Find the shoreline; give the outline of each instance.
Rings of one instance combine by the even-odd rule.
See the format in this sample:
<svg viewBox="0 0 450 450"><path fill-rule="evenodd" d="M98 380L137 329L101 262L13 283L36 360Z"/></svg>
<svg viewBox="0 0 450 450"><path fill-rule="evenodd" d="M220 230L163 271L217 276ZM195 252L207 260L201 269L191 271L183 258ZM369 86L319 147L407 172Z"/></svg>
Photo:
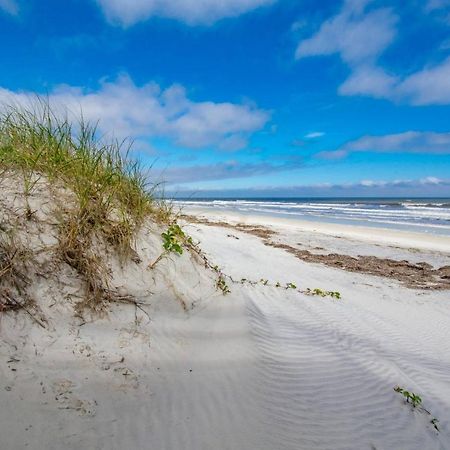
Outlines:
<svg viewBox="0 0 450 450"><path fill-rule="evenodd" d="M450 290L450 253L436 250L444 246L442 240L438 239L431 243L410 234L403 236L396 233L390 235L380 229L377 234L368 234L367 230L350 228L336 230L331 227L324 229L316 226L305 227L303 223L287 222L279 219L275 221L253 216L248 221L240 215L207 214L198 212L180 217L186 224L220 228L257 237L264 246L280 249L306 263L319 264L323 267L328 267L348 272L380 277L395 281L410 289L431 290ZM225 239L241 240L239 236L227 232Z"/></svg>
<svg viewBox="0 0 450 450"><path fill-rule="evenodd" d="M450 236L438 234L432 234L388 228L370 226L342 224L337 224L326 222L303 220L295 218L274 217L269 215L257 215L243 214L232 211L213 211L209 208L193 208L183 207L182 214L202 216L210 220L266 226L273 227L285 227L293 229L300 229L309 232L318 233L335 237L343 237L378 244L401 247L407 249L413 248L418 250L435 251L442 253L450 254Z"/></svg>

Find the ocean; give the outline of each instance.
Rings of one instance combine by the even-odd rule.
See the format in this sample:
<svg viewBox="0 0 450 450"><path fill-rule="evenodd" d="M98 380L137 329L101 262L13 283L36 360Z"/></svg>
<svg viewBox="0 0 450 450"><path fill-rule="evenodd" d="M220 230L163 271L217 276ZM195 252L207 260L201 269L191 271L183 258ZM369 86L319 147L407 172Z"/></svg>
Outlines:
<svg viewBox="0 0 450 450"><path fill-rule="evenodd" d="M243 214L294 218L295 219L390 228L436 234L450 235L450 198L327 198L278 198L216 199L180 199L174 200L174 205L183 208L193 208L212 209L217 212L224 211L237 212Z"/></svg>

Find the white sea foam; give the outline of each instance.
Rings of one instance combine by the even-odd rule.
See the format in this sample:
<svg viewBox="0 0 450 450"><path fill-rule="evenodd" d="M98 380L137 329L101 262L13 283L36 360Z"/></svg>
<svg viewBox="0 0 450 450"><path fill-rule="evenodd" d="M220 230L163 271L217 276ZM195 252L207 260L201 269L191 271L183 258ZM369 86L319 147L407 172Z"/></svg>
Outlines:
<svg viewBox="0 0 450 450"><path fill-rule="evenodd" d="M239 212L246 214L255 214L296 217L302 219L338 222L353 222L360 223L364 221L370 224L376 224L384 226L404 228L410 227L427 231L441 230L442 232L450 234L450 202L442 201L437 202L431 201L378 201L374 200L362 201L334 201L326 200L322 201L282 200L273 199L268 200L238 199L191 200L175 201L177 205L189 208L211 208Z"/></svg>

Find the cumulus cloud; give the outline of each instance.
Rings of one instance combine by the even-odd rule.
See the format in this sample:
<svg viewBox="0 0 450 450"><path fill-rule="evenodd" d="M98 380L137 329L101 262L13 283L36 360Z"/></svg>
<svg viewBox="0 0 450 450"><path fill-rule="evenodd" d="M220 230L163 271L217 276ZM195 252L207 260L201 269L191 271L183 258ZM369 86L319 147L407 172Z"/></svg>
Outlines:
<svg viewBox="0 0 450 450"><path fill-rule="evenodd" d="M428 66L414 73L404 76L392 74L378 64L379 57L394 41L397 33L396 28L399 19L390 8L367 9L372 0L347 0L339 14L324 22L316 33L309 38L302 41L298 46L295 55L297 59L312 56L338 54L351 70L350 75L339 88L339 94L344 95L361 95L387 99L398 102L405 102L415 105L450 104L450 58L432 66ZM430 0L426 7L428 11L440 9L449 5L448 0Z"/></svg>
<svg viewBox="0 0 450 450"><path fill-rule="evenodd" d="M428 67L411 75L398 84L396 91L394 95L409 99L412 103L417 105L438 104L450 104L450 58L447 58L445 61L432 67Z"/></svg>
<svg viewBox="0 0 450 450"><path fill-rule="evenodd" d="M327 151L316 154L318 157L324 159L339 159L344 157L353 152L403 153L446 154L450 154L450 133L407 131L408 132L378 136L364 136L356 140L347 143L339 149L332 151Z"/></svg>
<svg viewBox="0 0 450 450"><path fill-rule="evenodd" d="M82 88L63 85L54 89L48 96L51 105L58 110L66 109L78 117L81 111L87 121L99 121L98 125L100 133L119 138L129 137L142 140L154 137L170 138L176 145L192 148L213 147L224 150L235 150L245 147L250 135L263 127L269 119L269 113L250 105L227 103L217 103L209 101L197 102L190 100L182 86L176 85L163 89L157 84L152 82L140 87L134 84L128 76L122 76L113 82L102 82L98 91L88 91ZM28 92L15 92L0 88L0 103L27 105L33 101L33 94Z"/></svg>
<svg viewBox="0 0 450 450"><path fill-rule="evenodd" d="M0 0L0 9L12 15L16 15L19 11L19 7L16 1L14 0Z"/></svg>
<svg viewBox="0 0 450 450"><path fill-rule="evenodd" d="M97 2L110 22L119 24L126 27L145 20L153 16L175 19L190 25L195 25L202 24L209 25L223 18L235 17L262 6L269 5L277 0L166 0L97 0Z"/></svg>
<svg viewBox="0 0 450 450"><path fill-rule="evenodd" d="M374 66L363 66L359 67L356 67L349 77L344 82L339 88L339 93L342 95L365 95L377 98L388 98L392 96L398 82L398 78L388 74L381 68Z"/></svg>
<svg viewBox="0 0 450 450"><path fill-rule="evenodd" d="M339 88L339 93L343 95L365 95L377 98L385 98L399 102L406 102L413 105L450 104L450 58L448 58L441 63L426 67L406 77L394 76L389 74L381 68L376 66L356 68L350 76Z"/></svg>
<svg viewBox="0 0 450 450"><path fill-rule="evenodd" d="M365 6L370 2L366 0L356 1L348 0L339 14L323 23L318 31L311 37L302 41L297 47L296 54L297 59L308 56L330 55L337 52L345 62L351 65L371 64L385 49L394 39L396 32L395 26L398 19L389 8L378 9L365 13Z"/></svg>
<svg viewBox="0 0 450 450"><path fill-rule="evenodd" d="M221 162L211 164L177 167L171 167L167 169L162 173L162 177L166 182L171 184L176 183L182 183L229 179L244 178L278 172L288 171L297 169L304 165L300 160L292 162L292 161L280 164L269 162L251 162L247 163L234 160L229 161Z"/></svg>

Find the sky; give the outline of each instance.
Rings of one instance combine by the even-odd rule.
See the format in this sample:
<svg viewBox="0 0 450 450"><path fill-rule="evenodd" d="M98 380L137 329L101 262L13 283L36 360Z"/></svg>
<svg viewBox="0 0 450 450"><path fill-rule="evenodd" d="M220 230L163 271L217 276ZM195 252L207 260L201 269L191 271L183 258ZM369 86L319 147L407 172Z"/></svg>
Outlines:
<svg viewBox="0 0 450 450"><path fill-rule="evenodd" d="M28 104L39 95L46 96L56 109L65 108L72 114L97 123L101 139L133 140L133 156L150 168L150 180L164 183L167 192L183 196L281 197L286 196L450 196L450 0L320 0L64 0L0 0L0 37L1 41L0 104Z"/></svg>

